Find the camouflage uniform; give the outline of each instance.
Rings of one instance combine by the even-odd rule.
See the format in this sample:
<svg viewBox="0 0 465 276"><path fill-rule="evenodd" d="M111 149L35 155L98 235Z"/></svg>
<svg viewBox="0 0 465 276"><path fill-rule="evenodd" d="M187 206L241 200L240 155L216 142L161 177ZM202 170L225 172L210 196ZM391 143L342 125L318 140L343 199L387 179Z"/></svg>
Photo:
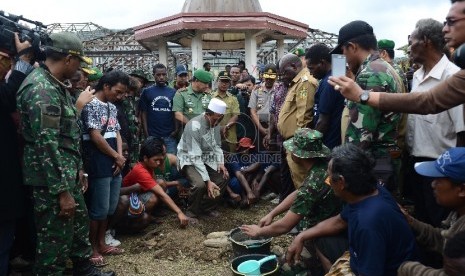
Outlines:
<svg viewBox="0 0 465 276"><path fill-rule="evenodd" d="M346 142L354 143L359 146L371 152L377 161L377 167L375 167L375 173L382 185L387 185L389 190L395 189L398 183L397 176L400 166L400 149L398 145L399 132L398 130L401 119L401 114L392 112L384 112L376 108L353 102L348 102L347 106L349 110L350 119L346 134ZM367 57L361 66L356 76L356 81L362 89L367 90L379 91L393 93L403 93L405 90L402 82L396 71L385 61L380 58L378 53L373 53Z"/></svg>
<svg viewBox="0 0 465 276"><path fill-rule="evenodd" d="M327 176L327 163L321 159L318 159L312 167L308 175L303 182L303 184L299 189L296 197L290 209L294 213L304 216L298 226L299 232L312 227L322 221L339 213L341 210L342 205L339 199L336 198L330 186L324 183Z"/></svg>
<svg viewBox="0 0 465 276"><path fill-rule="evenodd" d="M136 101L135 97L129 96L123 101L123 107L126 114L128 118L128 122L131 139L131 145L128 145L130 155L129 159L131 164L134 164L138 162L140 144L139 133L139 124L138 119L136 115Z"/></svg>
<svg viewBox="0 0 465 276"><path fill-rule="evenodd" d="M77 124L78 119L77 112L72 102L71 96L67 92L64 85L54 78L49 72L42 68L36 68L24 81L17 94L17 106L21 114L22 130L25 141L23 172L25 184L33 186L34 209L37 232L37 244L35 274L40 275L62 275L68 258L77 259L87 259L92 252L88 238L89 230L89 221L85 204L78 181L78 171L82 166L79 150L79 141L80 131ZM59 218L60 207L57 195L67 190L76 202L75 216L71 218Z"/></svg>
<svg viewBox="0 0 465 276"><path fill-rule="evenodd" d="M397 130L399 121L401 117L399 113L389 112L383 112L380 110L363 104L352 102L348 102L347 106L350 114L350 120L346 135L346 142L355 143L372 152L375 157L386 156L391 148L397 148ZM362 89L367 90L380 91L392 93L403 93L403 85L392 67L385 61L381 59L377 53L368 56L361 66L356 76L356 81Z"/></svg>

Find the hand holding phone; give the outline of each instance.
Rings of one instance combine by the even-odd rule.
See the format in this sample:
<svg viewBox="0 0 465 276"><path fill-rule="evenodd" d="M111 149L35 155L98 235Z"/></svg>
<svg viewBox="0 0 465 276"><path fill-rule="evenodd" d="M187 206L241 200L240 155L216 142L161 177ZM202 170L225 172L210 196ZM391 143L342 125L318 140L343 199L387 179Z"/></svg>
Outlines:
<svg viewBox="0 0 465 276"><path fill-rule="evenodd" d="M345 76L346 74L346 58L344 55L338 54L332 54L332 76L336 77Z"/></svg>

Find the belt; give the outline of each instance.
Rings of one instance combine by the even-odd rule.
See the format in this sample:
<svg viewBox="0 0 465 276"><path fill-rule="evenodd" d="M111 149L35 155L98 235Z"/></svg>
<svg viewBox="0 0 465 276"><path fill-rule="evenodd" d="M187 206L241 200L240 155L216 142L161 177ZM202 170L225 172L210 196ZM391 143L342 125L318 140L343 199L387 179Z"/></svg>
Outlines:
<svg viewBox="0 0 465 276"><path fill-rule="evenodd" d="M103 136L104 139L115 138L117 137L117 133L115 132L106 132ZM82 137L84 141L89 141L90 139L90 135L88 134L83 134Z"/></svg>

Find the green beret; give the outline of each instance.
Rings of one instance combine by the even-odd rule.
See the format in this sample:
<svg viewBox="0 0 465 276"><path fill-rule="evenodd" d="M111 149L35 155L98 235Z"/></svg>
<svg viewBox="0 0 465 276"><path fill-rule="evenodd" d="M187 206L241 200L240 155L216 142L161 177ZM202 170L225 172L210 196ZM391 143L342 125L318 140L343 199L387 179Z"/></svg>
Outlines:
<svg viewBox="0 0 465 276"><path fill-rule="evenodd" d="M88 81L96 81L100 79L103 75L102 71L98 68L96 67L92 67L94 68L90 68L96 73L92 74L89 74L88 77Z"/></svg>
<svg viewBox="0 0 465 276"><path fill-rule="evenodd" d="M383 49L394 50L395 44L395 42L391 40L385 39L383 39L378 41L378 47L379 49Z"/></svg>
<svg viewBox="0 0 465 276"><path fill-rule="evenodd" d="M299 57L305 56L305 50L302 48L296 48L292 53L298 56Z"/></svg>
<svg viewBox="0 0 465 276"><path fill-rule="evenodd" d="M194 77L199 81L205 83L210 83L212 80L212 75L211 73L206 71L202 69L199 69L194 72Z"/></svg>

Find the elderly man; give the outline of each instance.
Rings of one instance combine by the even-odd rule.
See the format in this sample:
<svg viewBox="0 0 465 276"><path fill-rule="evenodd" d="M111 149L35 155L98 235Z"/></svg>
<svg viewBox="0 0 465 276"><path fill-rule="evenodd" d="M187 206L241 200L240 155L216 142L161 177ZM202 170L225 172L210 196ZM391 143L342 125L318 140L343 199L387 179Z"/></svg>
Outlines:
<svg viewBox="0 0 465 276"><path fill-rule="evenodd" d="M293 137L295 132L299 128L310 127L313 117L313 109L316 87L318 83L315 78L311 76L307 68L303 66L300 58L293 54L287 54L279 61L279 73L283 82L288 88L288 92L278 117L277 128L282 137L286 140ZM303 167L295 163L292 159L292 155L287 152L286 158L291 174L295 189L300 187L307 173Z"/></svg>
<svg viewBox="0 0 465 276"><path fill-rule="evenodd" d="M220 129L218 125L226 112L227 104L218 98L213 98L209 103L205 112L193 118L187 123L177 148L178 152L177 155L180 169L192 186L189 197L189 207L186 215L190 217L194 217L205 214L206 216L216 217L220 214L215 210L225 191L229 175L224 165L224 159L221 147Z"/></svg>
<svg viewBox="0 0 465 276"><path fill-rule="evenodd" d="M387 186L390 190L394 190L396 186L394 174L394 166L397 164L392 159L400 157L400 151L397 145L397 130L401 115L390 112L385 112L366 106L364 101L359 103L355 102L349 102L347 106L349 110L350 119L346 134L346 142L353 143L363 149L370 151L374 156L377 161L377 166L375 170L379 182ZM377 41L372 28L369 24L363 21L357 20L344 25L339 31L338 46L330 53L339 54L343 53L346 57L350 70L354 73L356 82L367 90L376 89L380 89L392 93L403 93L403 85L394 69L385 61L380 58L377 50Z"/></svg>
<svg viewBox="0 0 465 276"><path fill-rule="evenodd" d="M414 260L415 250L415 240L411 231L397 204L389 192L381 186L377 185L377 180L373 172L374 161L367 152L350 143L333 148L328 166L328 182L336 196L340 198L347 203L340 214L325 220L297 235L288 249L286 256L287 263L298 259L303 248L304 242L338 234L348 230L350 257L348 252L343 255L344 261L336 262L338 268L357 275L381 275L392 276L396 275L397 270L404 261ZM326 243L325 239L318 241L317 247L322 263L328 263L326 250L332 248L328 246L320 246Z"/></svg>
<svg viewBox="0 0 465 276"><path fill-rule="evenodd" d="M436 160L417 163L415 167L416 172L420 175L434 179L431 185L435 192L435 197L438 204L445 207L451 211L441 227L435 227L411 217L408 213L404 211L407 220L415 234L419 245L433 252L445 255L445 247L452 237L465 230L465 148L455 147L443 152ZM445 274L442 269L434 269L417 262L405 262L400 267L398 271L398 275L403 276L423 275L432 276L457 275L464 275L461 273ZM450 269L453 264L452 260L445 258L444 266L444 270ZM457 263L463 263L463 259ZM430 185L429 183L424 185Z"/></svg>
<svg viewBox="0 0 465 276"><path fill-rule="evenodd" d="M406 184L410 184L415 205L415 213L417 218L422 221L438 227L448 214L448 210L440 207L436 202L431 185L432 179L428 177L423 177L417 174L414 169L414 164L418 162L435 160L445 150L452 147L465 145L465 134L464 111L462 105L434 115L418 115L412 114L408 115L407 133L406 140L410 156L408 167L410 173ZM411 56L414 62L422 65L414 74L412 84L413 93L422 93L460 70L457 66L450 62L443 52L445 44L442 34L443 24L433 19L423 19L418 21L414 30L409 37L409 43L411 47Z"/></svg>
<svg viewBox="0 0 465 276"><path fill-rule="evenodd" d="M17 94L17 107L21 111L22 133L26 142L24 153L24 180L26 185L33 186L33 191L35 218L37 233L37 246L34 273L38 275L62 275L66 267L66 263L69 257L73 262L73 275L114 275L113 272L103 273L98 270L90 263L89 258L92 252L89 241L89 221L85 202L83 197L81 184L87 182L79 171L82 167L79 143L80 130L77 124L78 116L77 112L71 101L71 97L67 91L67 87L63 82L71 77L80 67L80 61L91 62L83 54L83 46L78 37L72 33L55 33L50 35L51 43L45 47L46 60L43 67L37 68L26 78Z"/></svg>
<svg viewBox="0 0 465 276"><path fill-rule="evenodd" d="M211 98L209 94L205 93L209 88L209 84L212 80L212 76L211 73L201 69L197 69L194 73L193 79L191 84L186 88L178 90L175 95L173 101L173 106L172 110L175 114L175 118L184 126L186 125L189 120L203 113L206 109Z"/></svg>

